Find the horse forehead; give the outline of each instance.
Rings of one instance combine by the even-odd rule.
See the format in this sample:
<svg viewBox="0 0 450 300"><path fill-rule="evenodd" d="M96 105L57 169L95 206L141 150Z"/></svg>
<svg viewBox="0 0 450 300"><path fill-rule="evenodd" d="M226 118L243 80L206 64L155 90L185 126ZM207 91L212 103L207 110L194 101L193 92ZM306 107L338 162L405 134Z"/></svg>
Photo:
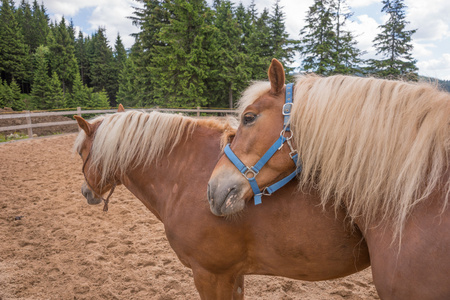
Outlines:
<svg viewBox="0 0 450 300"><path fill-rule="evenodd" d="M268 92L256 99L243 110L246 111L250 110L259 111L263 111L271 109L277 108L283 104L284 102L284 95L280 93L279 95L274 95L269 92Z"/></svg>

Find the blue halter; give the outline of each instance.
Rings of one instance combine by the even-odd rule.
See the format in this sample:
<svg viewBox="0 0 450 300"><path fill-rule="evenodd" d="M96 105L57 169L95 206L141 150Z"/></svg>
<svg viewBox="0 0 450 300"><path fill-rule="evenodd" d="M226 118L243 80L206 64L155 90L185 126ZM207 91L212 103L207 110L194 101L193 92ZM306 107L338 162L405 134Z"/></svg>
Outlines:
<svg viewBox="0 0 450 300"><path fill-rule="evenodd" d="M254 166L250 167L246 166L235 154L231 149L229 144L226 145L224 152L229 159L249 182L254 194L254 201L255 205L262 203L261 199L263 195L269 196L276 191L285 185L299 173L300 173L303 167L300 166L293 172L279 181L263 189L263 191L260 190L256 181L256 177L261 169L270 159L276 152L282 148L285 142L287 143L290 149L290 153L289 154L295 165L297 165L298 155L297 150L294 150L291 143L292 135L292 131L290 131L289 121L292 108L293 84L291 83L286 86L286 92L285 103L283 106L282 114L284 115L284 127L278 139L261 158ZM286 132L290 133L289 137L284 136Z"/></svg>

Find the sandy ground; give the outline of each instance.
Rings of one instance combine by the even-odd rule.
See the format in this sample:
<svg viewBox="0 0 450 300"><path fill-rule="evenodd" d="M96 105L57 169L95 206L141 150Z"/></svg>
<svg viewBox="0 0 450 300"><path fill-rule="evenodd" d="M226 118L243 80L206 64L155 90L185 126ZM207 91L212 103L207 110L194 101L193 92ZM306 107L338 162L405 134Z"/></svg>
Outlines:
<svg viewBox="0 0 450 300"><path fill-rule="evenodd" d="M83 178L81 171L81 160L70 152L76 135L72 134L0 144L0 300L15 299L199 299L193 281L191 270L181 264L167 242L163 226L144 205L123 187L118 187L112 198L109 213L104 213L101 206L89 206L79 191ZM378 299L372 280L370 268L364 271L342 279L320 282L305 282L266 276L246 276L246 299Z"/></svg>

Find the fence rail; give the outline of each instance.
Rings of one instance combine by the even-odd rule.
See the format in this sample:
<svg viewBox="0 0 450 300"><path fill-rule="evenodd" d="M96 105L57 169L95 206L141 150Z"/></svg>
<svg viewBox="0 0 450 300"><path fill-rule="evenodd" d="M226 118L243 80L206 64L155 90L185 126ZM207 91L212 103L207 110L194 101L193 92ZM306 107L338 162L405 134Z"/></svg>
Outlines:
<svg viewBox="0 0 450 300"><path fill-rule="evenodd" d="M33 124L31 118L39 117L63 115L78 115L80 116L88 114L94 114L113 113L117 111L117 109L89 110L82 110L79 106L77 110L52 112L32 112L28 111L24 113L8 113L0 114L0 120L7 119L11 119L26 118L28 124L0 127L0 132L4 131L21 130L27 129L29 138L33 138L33 128L48 127L52 126L69 125L78 123L74 120L42 123L37 123ZM175 113L190 113L195 114L198 118L202 113L211 114L223 113L226 114L236 114L236 110L224 109L202 109L199 106L195 109L171 109L161 108L141 109L139 110L148 112L155 111Z"/></svg>

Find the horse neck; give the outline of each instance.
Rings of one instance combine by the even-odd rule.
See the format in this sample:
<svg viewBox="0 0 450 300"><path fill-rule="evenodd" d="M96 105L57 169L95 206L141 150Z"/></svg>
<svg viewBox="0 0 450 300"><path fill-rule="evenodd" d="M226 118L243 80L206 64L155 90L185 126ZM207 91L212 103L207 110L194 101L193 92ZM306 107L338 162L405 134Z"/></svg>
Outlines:
<svg viewBox="0 0 450 300"><path fill-rule="evenodd" d="M123 182L126 187L151 211L163 222L167 216L171 214L175 204L193 199L186 196L188 195L194 195L205 198L205 203L207 202L206 195L206 188L209 177L220 155L220 142L222 134L219 130L198 125L194 130L191 136L184 141L179 142L169 153L165 153L161 158L147 166L140 165L134 170L125 176Z"/></svg>

